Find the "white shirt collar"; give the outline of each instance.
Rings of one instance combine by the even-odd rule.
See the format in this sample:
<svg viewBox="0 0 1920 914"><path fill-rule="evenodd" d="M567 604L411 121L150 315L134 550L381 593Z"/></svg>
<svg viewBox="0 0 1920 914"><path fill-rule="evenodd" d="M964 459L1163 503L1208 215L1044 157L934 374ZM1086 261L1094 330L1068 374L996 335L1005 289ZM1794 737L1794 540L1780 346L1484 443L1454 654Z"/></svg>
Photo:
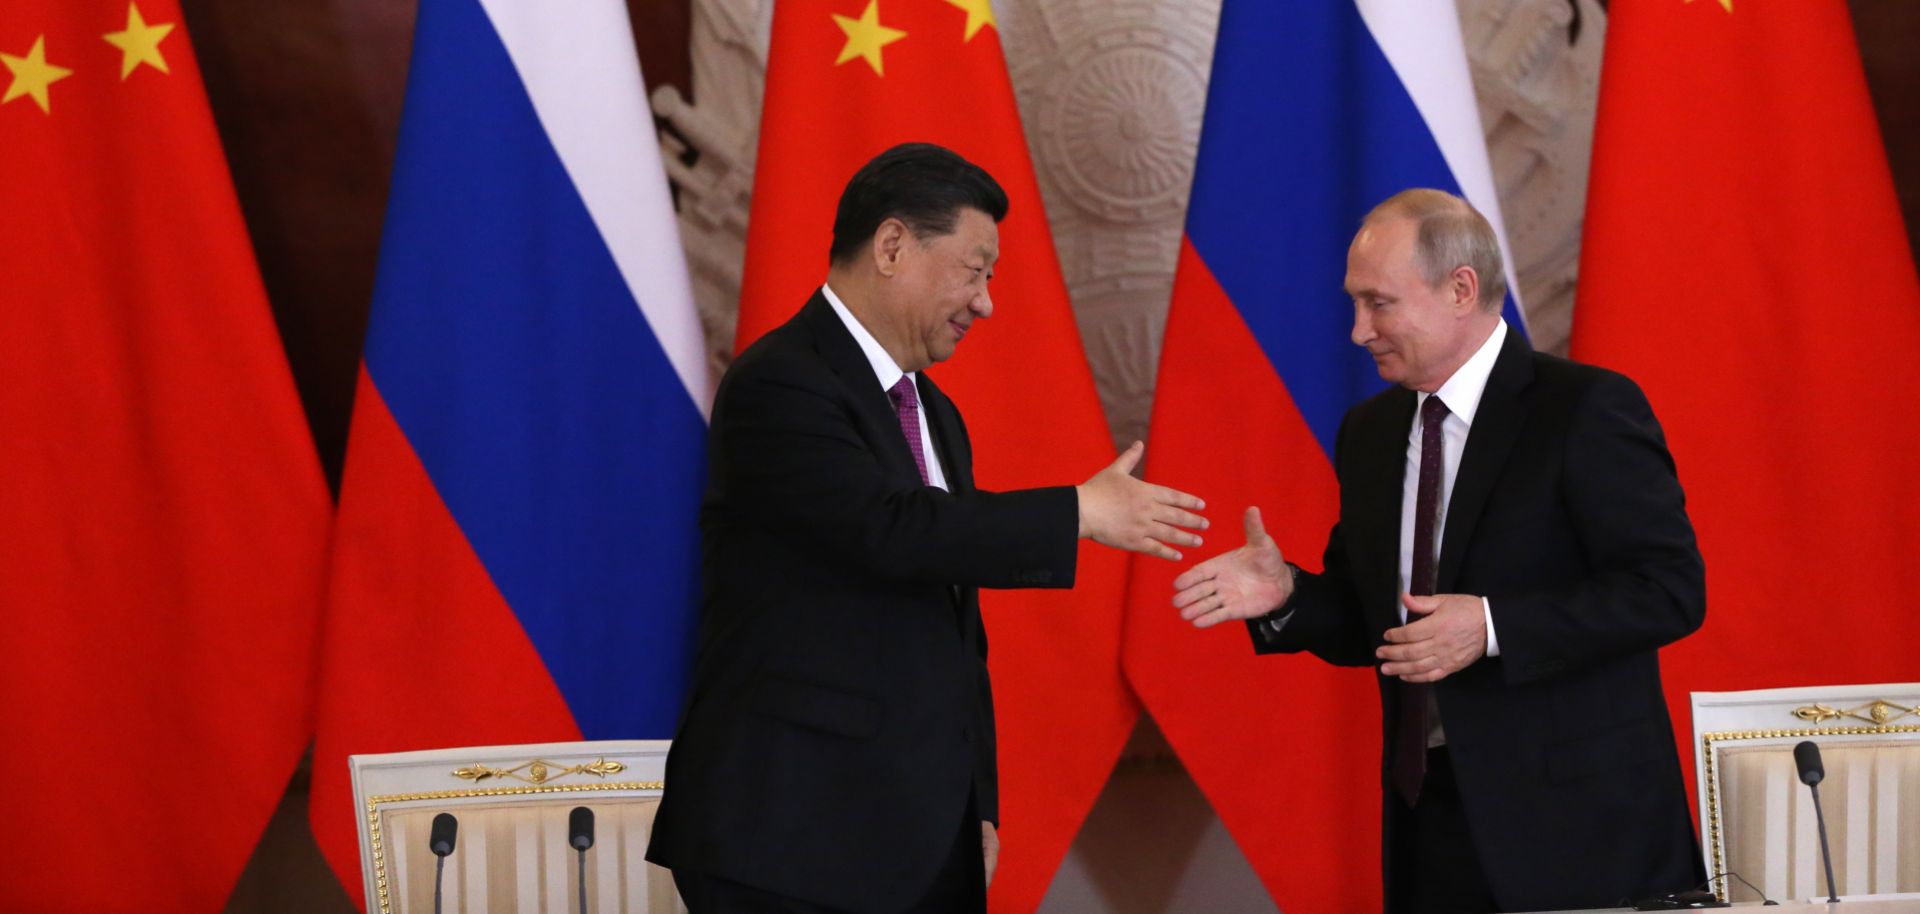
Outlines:
<svg viewBox="0 0 1920 914"><path fill-rule="evenodd" d="M1503 319L1482 345L1432 396L1439 396L1450 413L1457 416L1470 427L1508 331ZM1429 394L1421 393L1416 406L1422 406Z"/></svg>
<svg viewBox="0 0 1920 914"><path fill-rule="evenodd" d="M845 325L867 358L883 390L889 390L907 373L902 370L877 340L851 312L828 285L823 284L821 290L826 300Z"/></svg>

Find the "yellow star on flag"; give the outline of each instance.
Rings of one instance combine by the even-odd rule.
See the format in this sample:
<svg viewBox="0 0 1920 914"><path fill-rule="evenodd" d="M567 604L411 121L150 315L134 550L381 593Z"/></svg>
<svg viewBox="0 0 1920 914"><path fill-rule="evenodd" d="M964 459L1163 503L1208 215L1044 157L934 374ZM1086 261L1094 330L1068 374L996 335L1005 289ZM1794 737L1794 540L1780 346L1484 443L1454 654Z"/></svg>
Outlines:
<svg viewBox="0 0 1920 914"><path fill-rule="evenodd" d="M30 96L45 113L50 113L50 101L48 87L53 83L72 75L72 70L47 63L45 59L44 34L39 36L25 57L21 57L0 53L0 64L4 64L13 75L13 79L1 100L0 104L9 103L22 96Z"/></svg>
<svg viewBox="0 0 1920 914"><path fill-rule="evenodd" d="M847 36L847 41L835 62L837 67L856 57L862 57L872 68L877 75L884 75L881 48L905 37L906 32L881 25L878 19L877 0L870 0L864 12L858 20L833 13L832 18Z"/></svg>
<svg viewBox="0 0 1920 914"><path fill-rule="evenodd" d="M945 0L950 4L965 11L967 16L963 41L970 41L983 25L997 27L990 0Z"/></svg>
<svg viewBox="0 0 1920 914"><path fill-rule="evenodd" d="M127 25L125 31L103 34L102 39L122 50L122 80L126 79L137 67L144 63L164 73L171 72L159 48L161 41L176 27L171 22L148 26L136 5L129 3Z"/></svg>
<svg viewBox="0 0 1920 914"><path fill-rule="evenodd" d="M1719 4L1729 13L1733 13L1733 0L1718 0ZM1695 0L1685 0L1686 3L1691 4Z"/></svg>

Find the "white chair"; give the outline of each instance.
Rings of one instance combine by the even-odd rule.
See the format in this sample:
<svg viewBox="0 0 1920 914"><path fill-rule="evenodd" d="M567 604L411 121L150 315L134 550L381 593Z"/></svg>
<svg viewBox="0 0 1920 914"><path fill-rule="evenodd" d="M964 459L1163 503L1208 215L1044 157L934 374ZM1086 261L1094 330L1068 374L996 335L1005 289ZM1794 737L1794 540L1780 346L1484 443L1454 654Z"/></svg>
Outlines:
<svg viewBox="0 0 1920 914"><path fill-rule="evenodd" d="M1798 779L1792 749L1799 741L1811 739L1820 746L1826 775L1819 787L1840 895L1861 895L1920 891L1920 683L1692 693L1691 700L1703 851L1708 874L1737 873L1776 900L1828 897L1810 791ZM1714 885L1723 900L1758 900L1730 875Z"/></svg>
<svg viewBox="0 0 1920 914"><path fill-rule="evenodd" d="M575 806L588 806L595 814L595 844L587 853L586 878L589 911L599 914L669 914L683 911L668 872L643 860L663 784L667 741L602 741L451 749L350 757L368 911L380 914L425 914L432 911L436 859L427 846L432 819L443 811L458 817L456 849L446 862L442 907L447 914L482 914L490 912L577 912L578 855L568 844L568 815Z"/></svg>

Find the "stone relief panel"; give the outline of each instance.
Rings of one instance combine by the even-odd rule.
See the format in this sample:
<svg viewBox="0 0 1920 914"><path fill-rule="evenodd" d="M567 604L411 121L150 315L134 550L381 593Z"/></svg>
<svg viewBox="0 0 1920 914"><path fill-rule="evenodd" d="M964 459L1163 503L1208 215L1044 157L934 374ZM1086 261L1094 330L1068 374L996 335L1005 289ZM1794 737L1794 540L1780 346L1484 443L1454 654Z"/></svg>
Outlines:
<svg viewBox="0 0 1920 914"><path fill-rule="evenodd" d="M1538 348L1565 355L1571 323L1605 20L1604 10L1593 0L1457 0L1491 161L1533 342Z"/></svg>
<svg viewBox="0 0 1920 914"><path fill-rule="evenodd" d="M691 30L692 100L671 86L662 86L650 98L655 114L667 124L661 135L663 156L676 195L679 228L690 271L693 290L706 336L710 367L716 379L730 362L742 279L758 129L764 89L773 0L697 0Z"/></svg>
<svg viewBox="0 0 1920 914"><path fill-rule="evenodd" d="M1175 4L1124 0L1008 0L997 5L1003 27L1001 36L1058 253L1116 446L1146 437L1161 338L1188 197L1219 8L1218 0Z"/></svg>

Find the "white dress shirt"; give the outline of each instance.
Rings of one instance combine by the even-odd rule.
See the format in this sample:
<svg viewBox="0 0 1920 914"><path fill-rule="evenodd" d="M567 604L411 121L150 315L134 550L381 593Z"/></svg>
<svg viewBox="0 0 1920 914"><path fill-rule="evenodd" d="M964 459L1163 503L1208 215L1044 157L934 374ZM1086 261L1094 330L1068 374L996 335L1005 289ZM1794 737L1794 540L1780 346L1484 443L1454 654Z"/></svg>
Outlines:
<svg viewBox="0 0 1920 914"><path fill-rule="evenodd" d="M845 325L867 358L883 391L889 391L903 377L912 378L918 399L917 379L912 372L904 372L882 346L847 308L830 286L822 284L821 291L834 311ZM929 485L948 491L948 486L930 432L924 403L920 403L917 411L921 447L925 460Z"/></svg>
<svg viewBox="0 0 1920 914"><path fill-rule="evenodd" d="M1438 396L1449 411L1441 426L1443 442L1443 477L1434 535L1443 541L1451 493L1473 420L1508 330L1503 320L1472 356L1433 394L1419 392L1408 438L1402 503L1398 576L1399 592L1410 591L1418 481L1421 467L1422 426L1419 418L1421 408L1429 396ZM1486 656L1499 656L1499 650L1488 602L1482 597L1486 629ZM1435 542L1433 552L1437 562L1441 552L1441 542ZM1403 604L1398 609L1402 623L1406 621L1407 610Z"/></svg>
<svg viewBox="0 0 1920 914"><path fill-rule="evenodd" d="M1503 320L1476 351L1434 394L1419 392L1409 434L1403 488L1398 576L1399 591L1406 594L1410 588L1418 482L1420 476L1423 429L1419 414L1429 396L1437 396L1449 411L1441 423L1443 474L1437 518L1432 532L1436 538L1432 554L1439 561L1451 494L1473 420L1508 330ZM1428 747L1445 744L1444 729L1434 692L1428 691ZM1481 600L1486 633L1485 656L1497 656L1499 651L1488 600L1483 596ZM1408 617L1404 603L1397 607L1403 624Z"/></svg>

